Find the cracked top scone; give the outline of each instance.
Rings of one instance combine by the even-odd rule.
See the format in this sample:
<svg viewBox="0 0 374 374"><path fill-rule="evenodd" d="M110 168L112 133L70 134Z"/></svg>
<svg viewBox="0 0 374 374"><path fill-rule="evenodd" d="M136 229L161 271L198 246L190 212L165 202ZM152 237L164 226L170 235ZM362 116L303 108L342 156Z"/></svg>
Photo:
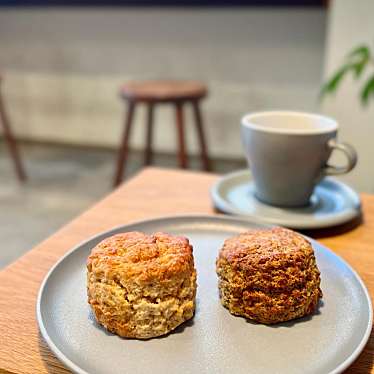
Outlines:
<svg viewBox="0 0 374 374"><path fill-rule="evenodd" d="M282 228L275 228L263 230L252 230L226 240L217 260L216 269L219 280L219 289L222 304L233 314L240 315L261 323L270 324L289 320L307 315L314 312L322 295L320 288L320 274L317 267L313 249L310 243L301 235L293 231Z"/></svg>
<svg viewBox="0 0 374 374"><path fill-rule="evenodd" d="M109 237L98 244L92 251L87 261L87 285L88 301L91 306L97 321L110 331L124 337L146 339L166 334L188 319L192 318L195 310L196 280L192 248L187 238L161 233L149 235L139 232L128 232Z"/></svg>

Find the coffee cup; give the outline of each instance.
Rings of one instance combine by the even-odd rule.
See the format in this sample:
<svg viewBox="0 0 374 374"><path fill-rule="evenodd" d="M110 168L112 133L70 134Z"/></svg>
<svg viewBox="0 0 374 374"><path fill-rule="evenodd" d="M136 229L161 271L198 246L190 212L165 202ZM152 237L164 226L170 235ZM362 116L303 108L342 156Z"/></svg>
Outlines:
<svg viewBox="0 0 374 374"><path fill-rule="evenodd" d="M266 112L251 113L244 116L241 123L241 136L247 160L252 174L255 187L255 196L261 201L271 205L287 207L299 207L308 205L315 186L326 175L339 175L347 173L355 167L357 160L357 153L351 145L337 142L338 123L333 119L322 115L299 112L285 111L270 111ZM334 166L327 163L333 150L342 152L347 160L345 166Z"/></svg>

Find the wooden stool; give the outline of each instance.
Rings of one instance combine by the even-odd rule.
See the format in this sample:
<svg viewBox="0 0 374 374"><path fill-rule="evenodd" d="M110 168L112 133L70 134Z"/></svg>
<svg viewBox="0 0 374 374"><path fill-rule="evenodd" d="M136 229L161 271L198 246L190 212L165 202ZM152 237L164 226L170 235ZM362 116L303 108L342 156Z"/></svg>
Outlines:
<svg viewBox="0 0 374 374"><path fill-rule="evenodd" d="M145 156L144 160L145 165L149 165L152 160L153 114L156 104L167 103L175 106L178 147L178 154L179 164L181 168L187 168L187 158L185 146L184 121L183 114L183 105L187 103L192 105L200 148L201 159L204 170L209 171L210 167L203 127L203 123L199 105L200 101L207 95L207 90L205 86L199 82L185 81L148 81L146 82L131 82L124 85L121 89L120 93L122 98L127 101L128 106L126 115L122 140L118 155L117 167L114 182L114 186L119 185L123 177L123 170L125 165L128 152L128 145L134 114L135 108L138 103L143 103L147 105L146 141Z"/></svg>
<svg viewBox="0 0 374 374"><path fill-rule="evenodd" d="M26 176L21 160L18 150L16 141L12 133L10 125L5 109L0 89L0 127L2 127L4 139L9 149L11 157L13 161L15 169L18 179L22 182L26 180ZM0 75L0 85L2 81L2 77Z"/></svg>

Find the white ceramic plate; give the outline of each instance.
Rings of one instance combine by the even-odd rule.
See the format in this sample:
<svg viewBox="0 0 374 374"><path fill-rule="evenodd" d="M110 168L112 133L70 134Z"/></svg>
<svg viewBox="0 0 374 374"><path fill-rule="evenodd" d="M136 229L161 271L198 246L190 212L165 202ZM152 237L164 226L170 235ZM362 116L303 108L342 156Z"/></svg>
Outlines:
<svg viewBox="0 0 374 374"><path fill-rule="evenodd" d="M322 276L323 301L318 312L313 316L273 326L269 326L248 322L244 318L232 316L220 303L217 290L217 280L215 272L215 260L219 249L226 238L259 225L235 218L211 216L188 216L156 219L117 228L99 235L79 245L62 258L51 270L42 284L37 301L37 318L42 336L59 359L74 372L98 374L111 373L151 373L155 374L176 373L289 373L339 373L349 366L363 349L369 337L372 325L372 310L369 295L359 276L339 257L316 241L312 241ZM87 302L86 291L86 272L85 263L92 247L104 238L115 233L134 230L148 232L163 231L187 236L193 244L198 277L197 310L194 318L166 336L146 341L123 339L108 332L96 324Z"/></svg>
<svg viewBox="0 0 374 374"><path fill-rule="evenodd" d="M225 175L217 181L211 190L211 195L213 202L217 209L224 213L233 214L254 219L259 220L265 223L284 226L296 229L314 229L335 226L348 222L357 217L361 214L361 208L360 199L356 192L347 185L333 178L324 178L316 187L309 206L298 208L285 208L268 205L258 200L254 195L254 185L249 170L241 170Z"/></svg>

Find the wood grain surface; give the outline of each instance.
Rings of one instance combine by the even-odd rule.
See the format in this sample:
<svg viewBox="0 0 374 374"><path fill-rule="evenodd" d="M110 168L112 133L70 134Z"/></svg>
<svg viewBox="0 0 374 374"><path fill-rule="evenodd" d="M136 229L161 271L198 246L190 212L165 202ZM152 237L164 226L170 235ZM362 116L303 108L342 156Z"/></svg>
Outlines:
<svg viewBox="0 0 374 374"><path fill-rule="evenodd" d="M218 176L212 174L151 168L147 168L88 210L12 264L0 272L0 373L65 373L69 372L53 355L40 336L35 317L36 298L41 282L50 268L62 255L82 241L100 232L125 223L162 216L189 213L214 213L208 191ZM309 233L344 258L360 275L366 284L373 300L374 286L374 195L361 195L363 206L363 221L355 223L358 227L343 227L338 229ZM374 357L374 340L373 333L364 351L352 366L348 369L346 373L374 373L373 363Z"/></svg>

